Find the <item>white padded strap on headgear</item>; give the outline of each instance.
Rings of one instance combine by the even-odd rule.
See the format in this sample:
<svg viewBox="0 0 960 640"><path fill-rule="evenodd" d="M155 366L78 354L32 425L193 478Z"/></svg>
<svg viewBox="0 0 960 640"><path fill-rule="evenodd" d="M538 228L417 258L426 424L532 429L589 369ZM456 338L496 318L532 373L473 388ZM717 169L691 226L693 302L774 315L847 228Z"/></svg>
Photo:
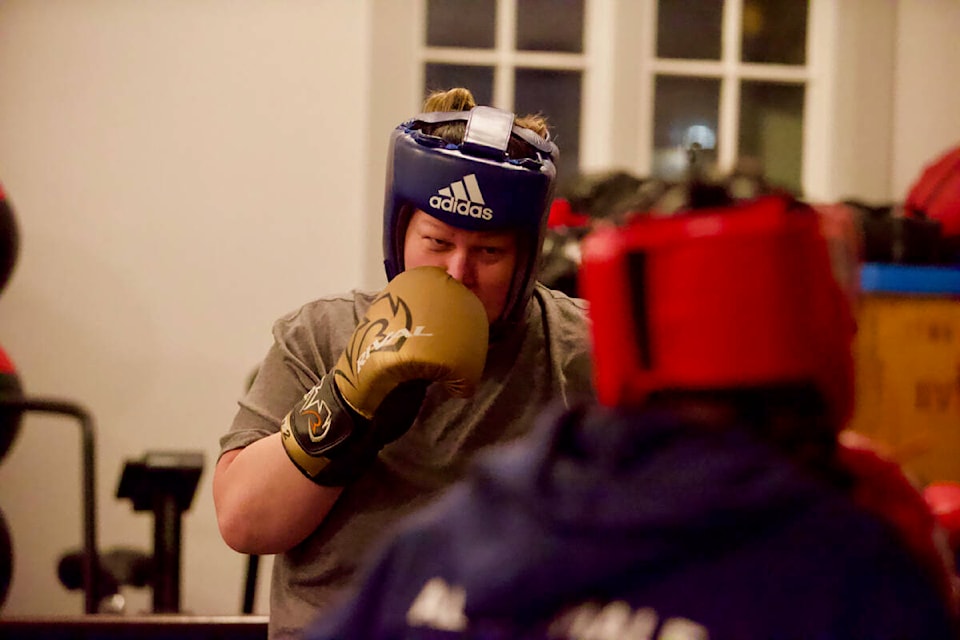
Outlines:
<svg viewBox="0 0 960 640"><path fill-rule="evenodd" d="M464 150L481 155L492 155L501 156L506 153L510 137L514 127L514 113L486 106L478 106L473 109L467 122L462 145Z"/></svg>

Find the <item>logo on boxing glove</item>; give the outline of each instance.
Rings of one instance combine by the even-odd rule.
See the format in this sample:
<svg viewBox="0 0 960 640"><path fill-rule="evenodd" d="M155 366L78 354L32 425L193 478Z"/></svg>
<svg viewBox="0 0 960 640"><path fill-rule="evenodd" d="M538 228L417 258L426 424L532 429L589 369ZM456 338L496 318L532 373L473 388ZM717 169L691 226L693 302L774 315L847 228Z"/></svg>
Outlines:
<svg viewBox="0 0 960 640"><path fill-rule="evenodd" d="M378 336L360 355L357 360L356 369L358 375L372 352L384 350L392 346L394 351L399 350L407 338L416 337L429 337L434 335L431 333L426 333L424 325L417 325L412 332L405 328L402 328L382 334L382 330Z"/></svg>
<svg viewBox="0 0 960 640"><path fill-rule="evenodd" d="M432 337L433 333L428 333L424 325L414 325L409 306L401 297L385 292L374 300L354 334L344 355L352 376L338 369L335 373L355 387L355 381L372 354L379 352L398 352L408 339L418 337ZM377 307L385 307L390 311L378 310ZM369 320L370 316L375 316L376 320Z"/></svg>
<svg viewBox="0 0 960 640"><path fill-rule="evenodd" d="M300 410L300 415L306 417L308 424L307 431L312 442L320 442L328 435L332 420L332 414L326 402L320 398L320 390L327 380L323 379L320 384L312 388L303 399L303 405Z"/></svg>

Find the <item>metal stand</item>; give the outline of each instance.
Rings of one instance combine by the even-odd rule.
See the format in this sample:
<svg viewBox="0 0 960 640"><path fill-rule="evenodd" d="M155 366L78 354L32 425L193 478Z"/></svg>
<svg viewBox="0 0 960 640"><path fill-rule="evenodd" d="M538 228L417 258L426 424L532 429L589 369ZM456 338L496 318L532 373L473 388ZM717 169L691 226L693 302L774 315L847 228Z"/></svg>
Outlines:
<svg viewBox="0 0 960 640"><path fill-rule="evenodd" d="M84 543L83 566L83 578L85 597L85 612L89 614L97 613L100 598L99 587L99 563L96 528L95 463L95 433L93 420L89 413L80 405L62 400L27 397L13 397L5 396L0 398L0 408L9 411L18 411L22 413L33 411L69 416L78 419L82 431L83 484L83 537Z"/></svg>
<svg viewBox="0 0 960 640"><path fill-rule="evenodd" d="M245 580L245 585L241 610L241 614L252 614L254 609L257 585L257 580L259 565L259 555L249 555L247 564Z"/></svg>
<svg viewBox="0 0 960 640"><path fill-rule="evenodd" d="M141 460L129 461L125 464L117 491L117 498L130 498L135 511L152 511L154 515L153 592L153 613L180 613L180 606L182 513L188 510L196 491L203 465L203 454L198 452L176 452L154 451L146 454Z"/></svg>

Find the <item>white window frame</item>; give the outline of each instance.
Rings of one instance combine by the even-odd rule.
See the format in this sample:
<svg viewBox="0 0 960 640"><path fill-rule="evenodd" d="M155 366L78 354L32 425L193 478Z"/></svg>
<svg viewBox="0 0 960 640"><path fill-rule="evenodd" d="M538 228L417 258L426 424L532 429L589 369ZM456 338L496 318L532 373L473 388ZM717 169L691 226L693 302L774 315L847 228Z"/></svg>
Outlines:
<svg viewBox="0 0 960 640"><path fill-rule="evenodd" d="M737 160L741 101L740 88L742 80L752 80L801 85L805 86L803 115L801 176L804 195L820 197L831 191L829 181L831 173L827 143L831 138L832 67L830 63L836 0L809 0L806 65L746 63L741 61L741 33L743 0L724 0L721 59L715 61L667 59L656 58L657 0L643 0L644 49L640 56L640 118L638 140L638 161L635 169L642 175L649 175L652 168L654 117L653 111L655 78L658 74L720 79L720 96L717 139L717 167L722 173L732 170Z"/></svg>
<svg viewBox="0 0 960 640"><path fill-rule="evenodd" d="M744 63L740 61L742 0L724 0L721 59L716 61L660 59L656 58L657 0L584 0L583 53L570 53L515 50L517 0L497 0L497 18L494 48L476 49L426 46L426 0L417 0L415 24L419 25L417 60L417 86L422 88L426 63L484 65L494 69L493 106L512 110L515 96L515 70L519 67L578 71L582 73L580 140L580 169L586 171L623 167L645 177L651 173L653 156L654 81L658 74L720 79L721 84L718 120L718 167L722 172L732 169L737 159L741 80L754 80L805 85L802 137L802 187L805 198L835 199L833 139L836 29L839 0L809 0L806 65ZM618 84L632 83L636 103L627 116L615 103ZM625 156L615 151L616 137L635 131L635 148ZM617 26L627 19L636 25L627 34ZM634 53L636 62L616 58L626 50ZM619 39L636 38L636 44L625 45Z"/></svg>
<svg viewBox="0 0 960 640"><path fill-rule="evenodd" d="M486 49L426 46L426 0L416 0L417 23L421 30L418 38L417 69L417 87L424 86L424 68L429 63L488 66L494 69L493 106L509 110L514 109L515 95L515 71L519 68L581 72L580 167L600 166L609 161L608 141L613 134L613 125L606 113L609 92L615 81L613 74L613 43L609 36L616 14L614 10L615 0L584 0L583 49L582 53L516 50L515 46L516 38L516 13L518 0L497 0L497 17L494 47Z"/></svg>

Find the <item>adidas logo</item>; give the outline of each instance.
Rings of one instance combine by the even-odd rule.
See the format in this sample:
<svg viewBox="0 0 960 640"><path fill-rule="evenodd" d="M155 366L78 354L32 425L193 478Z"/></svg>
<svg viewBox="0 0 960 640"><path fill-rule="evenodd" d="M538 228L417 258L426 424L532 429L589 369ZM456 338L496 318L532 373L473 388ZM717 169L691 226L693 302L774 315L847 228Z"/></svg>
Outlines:
<svg viewBox="0 0 960 640"><path fill-rule="evenodd" d="M484 206L485 202L479 187L475 174L468 174L461 179L452 183L447 187L439 189L437 195L432 196L429 201L430 206L436 209L491 221L493 214L492 208Z"/></svg>

